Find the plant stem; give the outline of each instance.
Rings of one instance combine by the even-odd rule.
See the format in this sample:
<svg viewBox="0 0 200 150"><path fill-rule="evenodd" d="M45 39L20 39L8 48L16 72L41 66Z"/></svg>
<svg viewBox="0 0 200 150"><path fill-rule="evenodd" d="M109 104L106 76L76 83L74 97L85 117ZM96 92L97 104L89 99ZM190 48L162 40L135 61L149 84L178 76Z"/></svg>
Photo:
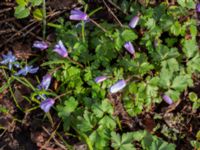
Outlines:
<svg viewBox="0 0 200 150"><path fill-rule="evenodd" d="M89 18L91 16L98 11L102 9L102 7L100 7L94 10L90 13L88 14Z"/></svg>
<svg viewBox="0 0 200 150"><path fill-rule="evenodd" d="M106 29L102 27L102 26L92 19L90 17L90 21L98 27L103 31L106 33L108 31Z"/></svg>
<svg viewBox="0 0 200 150"><path fill-rule="evenodd" d="M43 38L45 41L46 33L46 0L43 0L43 7L42 5L43 9Z"/></svg>

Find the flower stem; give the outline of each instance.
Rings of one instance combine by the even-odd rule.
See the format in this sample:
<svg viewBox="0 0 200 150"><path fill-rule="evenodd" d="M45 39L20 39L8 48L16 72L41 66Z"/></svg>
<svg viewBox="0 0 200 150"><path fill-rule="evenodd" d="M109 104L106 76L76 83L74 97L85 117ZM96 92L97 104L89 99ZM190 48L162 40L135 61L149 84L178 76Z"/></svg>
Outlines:
<svg viewBox="0 0 200 150"><path fill-rule="evenodd" d="M83 43L85 43L85 25L84 21L81 22L82 28L82 35Z"/></svg>

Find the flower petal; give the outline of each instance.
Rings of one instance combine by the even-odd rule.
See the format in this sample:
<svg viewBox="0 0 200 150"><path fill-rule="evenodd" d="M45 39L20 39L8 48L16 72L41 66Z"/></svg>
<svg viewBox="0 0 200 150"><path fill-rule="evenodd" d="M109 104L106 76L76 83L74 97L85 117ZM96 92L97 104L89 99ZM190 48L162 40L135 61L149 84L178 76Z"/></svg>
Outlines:
<svg viewBox="0 0 200 150"><path fill-rule="evenodd" d="M31 69L27 71L32 74L36 73L39 69L39 67L34 67L36 68L31 68Z"/></svg>
<svg viewBox="0 0 200 150"><path fill-rule="evenodd" d="M38 48L42 50L44 50L48 48L48 44L46 42L42 41L35 41L33 44L34 49L35 48Z"/></svg>
<svg viewBox="0 0 200 150"><path fill-rule="evenodd" d="M47 74L44 76L43 77L42 81L39 86L42 90L43 89L47 90L49 87L51 82L52 76L49 74Z"/></svg>
<svg viewBox="0 0 200 150"><path fill-rule="evenodd" d="M50 108L54 105L55 101L53 99L49 98L47 98L47 99L41 102L40 104L40 108L45 112L49 112Z"/></svg>

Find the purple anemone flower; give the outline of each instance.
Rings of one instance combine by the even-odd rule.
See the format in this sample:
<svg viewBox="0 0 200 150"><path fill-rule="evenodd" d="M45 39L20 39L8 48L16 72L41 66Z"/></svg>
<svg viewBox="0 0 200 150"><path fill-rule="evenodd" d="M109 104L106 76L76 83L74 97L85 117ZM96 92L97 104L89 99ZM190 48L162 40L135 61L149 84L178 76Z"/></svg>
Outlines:
<svg viewBox="0 0 200 150"><path fill-rule="evenodd" d="M47 111L48 113L50 109L54 104L55 103L54 99L50 98L47 98L47 99L43 101L40 103L40 107L43 111L47 113Z"/></svg>
<svg viewBox="0 0 200 150"><path fill-rule="evenodd" d="M135 54L135 50L131 42L127 42L124 44L124 48L131 54L134 55Z"/></svg>
<svg viewBox="0 0 200 150"><path fill-rule="evenodd" d="M21 75L25 76L26 75L29 73L33 74L37 72L39 68L40 67L35 67L34 69L32 65L30 66L26 66L22 69L20 70L16 73L15 74L16 76Z"/></svg>
<svg viewBox="0 0 200 150"><path fill-rule="evenodd" d="M55 46L53 50L55 52L57 52L60 56L64 57L68 57L68 53L67 50L64 45L62 41L60 39L57 44Z"/></svg>
<svg viewBox="0 0 200 150"><path fill-rule="evenodd" d="M52 76L49 74L45 74L47 75L43 76L42 81L40 84L39 86L38 84L38 89L41 89L39 90L43 89L47 90L49 87L51 82Z"/></svg>
<svg viewBox="0 0 200 150"><path fill-rule="evenodd" d="M107 76L99 76L94 79L94 80L96 83L100 83L107 79Z"/></svg>
<svg viewBox="0 0 200 150"><path fill-rule="evenodd" d="M135 28L139 21L139 17L138 16L134 16L131 20L129 24L130 29L131 28Z"/></svg>
<svg viewBox="0 0 200 150"><path fill-rule="evenodd" d="M174 102L172 100L169 96L165 95L162 97L165 102L170 105Z"/></svg>
<svg viewBox="0 0 200 150"><path fill-rule="evenodd" d="M70 14L70 18L69 16L70 20L78 20L76 21L84 20L88 20L89 18L87 14L77 9L73 10L71 10Z"/></svg>
<svg viewBox="0 0 200 150"><path fill-rule="evenodd" d="M199 3L197 4L196 5L196 12L200 13L200 3Z"/></svg>
<svg viewBox="0 0 200 150"><path fill-rule="evenodd" d="M33 47L36 48L41 49L39 50L44 50L48 48L48 44L46 42L42 41L36 41L33 43Z"/></svg>
<svg viewBox="0 0 200 150"><path fill-rule="evenodd" d="M11 51L9 51L7 55L3 55L5 54L1 55L3 56L3 59L0 63L1 64L6 65L4 64L8 64L9 71L10 69L11 71L13 64L14 66L19 68L19 64L16 62L17 58L13 55Z"/></svg>
<svg viewBox="0 0 200 150"><path fill-rule="evenodd" d="M123 89L126 85L126 81L124 80L119 80L119 81L115 83L115 84L110 87L110 91L111 93L115 93Z"/></svg>

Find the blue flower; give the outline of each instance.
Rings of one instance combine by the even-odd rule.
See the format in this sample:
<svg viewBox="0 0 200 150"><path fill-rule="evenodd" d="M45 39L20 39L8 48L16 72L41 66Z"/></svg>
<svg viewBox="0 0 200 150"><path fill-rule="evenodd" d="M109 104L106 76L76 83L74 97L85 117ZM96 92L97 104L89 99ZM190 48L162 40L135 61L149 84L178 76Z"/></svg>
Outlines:
<svg viewBox="0 0 200 150"><path fill-rule="evenodd" d="M131 28L135 28L139 21L139 17L138 16L134 16L131 20L129 24L130 29Z"/></svg>
<svg viewBox="0 0 200 150"><path fill-rule="evenodd" d="M44 50L48 48L48 44L46 42L42 41L36 41L33 43L33 47L36 48L41 49L39 50Z"/></svg>
<svg viewBox="0 0 200 150"><path fill-rule="evenodd" d="M33 74L37 72L39 68L40 67L35 67L34 69L32 65L30 66L26 66L22 69L20 70L16 73L15 74L16 76L21 75L25 76L26 75L29 73Z"/></svg>
<svg viewBox="0 0 200 150"><path fill-rule="evenodd" d="M170 105L174 102L172 100L169 96L165 95L162 97L165 102Z"/></svg>
<svg viewBox="0 0 200 150"><path fill-rule="evenodd" d="M63 57L68 57L68 54L67 50L64 45L62 41L60 40L55 46L53 50L55 52L56 52Z"/></svg>
<svg viewBox="0 0 200 150"><path fill-rule="evenodd" d="M78 20L76 21L84 20L88 20L89 18L87 14L77 9L73 10L71 10L70 14L70 18L69 16L70 20Z"/></svg>
<svg viewBox="0 0 200 150"><path fill-rule="evenodd" d="M119 81L115 83L115 84L110 87L110 91L111 93L115 93L123 89L126 85L126 81L124 80L119 80Z"/></svg>
<svg viewBox="0 0 200 150"><path fill-rule="evenodd" d="M8 64L9 68L8 66L9 70L11 70L13 65L17 67L19 67L19 65L20 64L16 63L17 58L13 55L11 51L9 51L7 55L2 55L3 57L3 59L0 63L0 64L4 64L4 65Z"/></svg>
<svg viewBox="0 0 200 150"><path fill-rule="evenodd" d="M39 90L43 89L47 90L49 87L51 82L52 76L49 74L45 74L47 75L43 76L42 81L40 84L39 86L38 84L38 89L41 89Z"/></svg>
<svg viewBox="0 0 200 150"><path fill-rule="evenodd" d="M50 98L47 98L47 99L41 102L40 104L40 108L45 112L49 112L50 108L54 105L55 102L54 99Z"/></svg>
<svg viewBox="0 0 200 150"><path fill-rule="evenodd" d="M99 76L94 79L96 83L100 83L107 79L107 76Z"/></svg>
<svg viewBox="0 0 200 150"><path fill-rule="evenodd" d="M124 47L128 52L134 56L135 52L135 50L131 42L126 42L124 45Z"/></svg>

